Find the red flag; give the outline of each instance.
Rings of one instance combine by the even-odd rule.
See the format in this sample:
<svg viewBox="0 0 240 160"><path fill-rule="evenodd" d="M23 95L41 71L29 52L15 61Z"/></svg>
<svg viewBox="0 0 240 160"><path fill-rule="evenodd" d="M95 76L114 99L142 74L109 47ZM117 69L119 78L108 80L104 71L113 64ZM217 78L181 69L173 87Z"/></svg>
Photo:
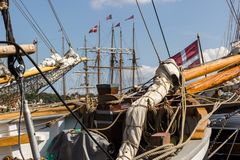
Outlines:
<svg viewBox="0 0 240 160"><path fill-rule="evenodd" d="M112 15L111 14L107 16L106 19L107 20L111 20L112 19Z"/></svg>
<svg viewBox="0 0 240 160"><path fill-rule="evenodd" d="M125 21L127 21L133 19L134 19L134 15L131 16L125 19Z"/></svg>
<svg viewBox="0 0 240 160"><path fill-rule="evenodd" d="M93 33L97 32L98 26L99 25L97 25L93 27L89 30L89 33L95 32Z"/></svg>
<svg viewBox="0 0 240 160"><path fill-rule="evenodd" d="M200 60L198 44L198 40L195 41L188 46L183 50L175 55L170 58L172 58L176 61L177 65L182 65L184 69L185 68L191 68L200 64Z"/></svg>
<svg viewBox="0 0 240 160"><path fill-rule="evenodd" d="M115 27L120 27L120 22L114 26Z"/></svg>
<svg viewBox="0 0 240 160"><path fill-rule="evenodd" d="M192 68L199 65L200 63L200 58L197 59L191 63L188 67L188 68Z"/></svg>

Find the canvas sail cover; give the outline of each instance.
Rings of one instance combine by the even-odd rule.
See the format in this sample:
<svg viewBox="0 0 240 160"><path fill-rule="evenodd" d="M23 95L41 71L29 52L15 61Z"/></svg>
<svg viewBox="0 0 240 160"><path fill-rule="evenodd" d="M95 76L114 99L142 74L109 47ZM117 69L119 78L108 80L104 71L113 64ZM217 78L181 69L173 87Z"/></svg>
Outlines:
<svg viewBox="0 0 240 160"><path fill-rule="evenodd" d="M161 102L168 92L173 86L173 80L180 79L180 72L178 67L173 59L168 59L168 60L160 64L160 65L156 71L155 75L156 77L153 84L143 96L134 102L132 104L129 108L126 115L126 126L123 135L123 141L119 151L119 154L117 160L126 160L133 159L136 154L137 153L141 138L143 129L144 122L146 121L146 117L148 109L155 106L159 103Z"/></svg>
<svg viewBox="0 0 240 160"><path fill-rule="evenodd" d="M62 57L57 53L53 53L51 56L51 58L45 58L43 62L42 61L40 65L38 66L40 67L51 67L59 65L60 66L63 68L69 66L79 63L82 60L80 56L72 49L74 48L69 48L69 50L65 53L63 57Z"/></svg>
<svg viewBox="0 0 240 160"><path fill-rule="evenodd" d="M86 160L103 159L103 160L107 158L104 152L96 145L85 131L82 131L78 133L68 133L62 132L57 135L53 140L49 146L47 152L47 159L50 160L79 160L81 159ZM106 150L108 149L109 143L106 139L101 136L100 135L93 132L90 132L91 134L100 145Z"/></svg>

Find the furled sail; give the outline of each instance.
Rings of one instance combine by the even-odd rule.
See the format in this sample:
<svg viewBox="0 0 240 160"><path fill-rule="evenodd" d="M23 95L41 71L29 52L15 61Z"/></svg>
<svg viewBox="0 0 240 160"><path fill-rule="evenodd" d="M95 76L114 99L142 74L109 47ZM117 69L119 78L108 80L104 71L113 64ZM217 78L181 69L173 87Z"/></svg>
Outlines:
<svg viewBox="0 0 240 160"><path fill-rule="evenodd" d="M162 63L161 63L156 71L155 75L156 77L153 84L143 96L134 102L132 104L129 108L126 115L126 126L123 135L123 142L121 147L119 151L119 154L117 160L126 160L133 159L137 152L141 138L143 129L143 125L146 119L146 115L149 107L150 108L156 106L157 104L161 102L168 92L173 86L176 81L179 85L180 73L179 69L174 60L170 59L169 59Z"/></svg>

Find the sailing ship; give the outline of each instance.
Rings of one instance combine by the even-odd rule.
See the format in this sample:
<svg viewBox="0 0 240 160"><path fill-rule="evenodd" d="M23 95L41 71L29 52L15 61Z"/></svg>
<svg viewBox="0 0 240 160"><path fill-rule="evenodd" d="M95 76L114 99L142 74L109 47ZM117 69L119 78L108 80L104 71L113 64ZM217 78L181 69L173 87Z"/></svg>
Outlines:
<svg viewBox="0 0 240 160"><path fill-rule="evenodd" d="M202 159L206 158L210 140L211 130L208 126L210 116L221 107L231 105L227 100L210 104L204 103L196 98L198 92L203 92L239 76L239 55L233 55L189 69L181 70L171 58L160 63L155 75L149 82L132 89L118 97L118 89L114 90L109 86L98 87L98 96L97 100L89 99L85 102L73 101L60 103L50 104L31 110L35 128L35 132L33 137L28 137L26 133L26 129L23 124L19 125L19 112L15 112L5 113L0 115L1 128L0 139L0 154L1 158L28 158L40 159L39 155L47 159L116 159L120 160L131 159L181 159L185 160L189 159ZM66 67L67 69L55 78L54 74L60 70L65 68L60 66L42 67L42 71L55 81L71 68L84 60L82 59ZM29 92L30 88L36 87L35 91L40 88L30 82L31 78L38 76L39 71L34 69L26 72L22 77L29 78L29 83L25 82L26 91ZM13 83L6 85L11 94L17 92L17 83ZM221 70L222 71L213 75L188 83L184 82ZM30 146L34 137L37 143L38 149ZM46 81L41 80L41 86L47 85ZM1 81L5 83L10 81L4 77ZM99 54L100 47L95 50ZM8 11L8 7L5 7L4 12ZM113 53L113 46L110 53Z"/></svg>

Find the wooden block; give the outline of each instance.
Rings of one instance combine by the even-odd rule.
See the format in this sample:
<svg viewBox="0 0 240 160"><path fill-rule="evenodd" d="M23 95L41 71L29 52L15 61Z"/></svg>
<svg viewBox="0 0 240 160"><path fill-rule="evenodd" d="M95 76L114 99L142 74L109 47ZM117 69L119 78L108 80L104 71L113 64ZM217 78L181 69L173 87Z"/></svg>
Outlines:
<svg viewBox="0 0 240 160"><path fill-rule="evenodd" d="M171 143L170 142L170 133L164 132L160 132L153 134L150 139L151 144L157 146L167 144Z"/></svg>
<svg viewBox="0 0 240 160"><path fill-rule="evenodd" d="M202 139L204 136L204 132L207 126L208 122L208 120L206 120L200 124L197 129L193 135L191 139ZM204 108L197 108L198 113L201 115L201 119L202 118L204 117L208 114L206 109Z"/></svg>

